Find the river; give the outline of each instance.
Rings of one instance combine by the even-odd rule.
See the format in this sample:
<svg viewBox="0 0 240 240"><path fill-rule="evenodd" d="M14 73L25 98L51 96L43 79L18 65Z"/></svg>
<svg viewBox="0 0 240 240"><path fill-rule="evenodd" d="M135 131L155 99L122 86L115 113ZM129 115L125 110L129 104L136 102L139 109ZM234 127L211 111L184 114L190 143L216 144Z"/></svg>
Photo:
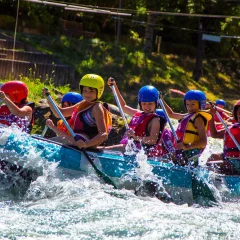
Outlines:
<svg viewBox="0 0 240 240"><path fill-rule="evenodd" d="M172 239L194 240L203 239L221 240L240 239L240 202L223 203L210 207L205 207L198 205L188 206L187 204L179 205L162 202L156 198L136 196L133 191L125 190L114 190L111 185L101 184L95 175L74 179L65 178L55 164L50 164L45 166L44 175L38 178L21 197L16 197L17 192L6 192L2 191L0 206L0 239L9 239L13 240L28 239L47 239L72 240L79 239L86 240L95 239L103 240L126 239L136 240L141 239L145 240ZM205 150L201 158L201 164L204 164L208 156L213 152L218 152L222 151L222 140L214 140L210 138L209 145Z"/></svg>

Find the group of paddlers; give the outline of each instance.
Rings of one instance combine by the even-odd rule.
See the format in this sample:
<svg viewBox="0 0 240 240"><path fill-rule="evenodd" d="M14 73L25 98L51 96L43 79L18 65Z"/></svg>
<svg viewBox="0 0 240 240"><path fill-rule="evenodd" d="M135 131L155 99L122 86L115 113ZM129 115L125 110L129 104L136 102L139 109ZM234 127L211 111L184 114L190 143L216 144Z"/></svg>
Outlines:
<svg viewBox="0 0 240 240"><path fill-rule="evenodd" d="M187 113L183 114L174 112L171 108L164 100L162 96L154 86L148 85L142 87L138 93L138 108L133 108L127 105L119 90L115 80L110 77L107 83L112 89L120 110L131 117L130 123L126 124L126 131L122 139L118 145L108 146L100 146L107 139L112 127L112 116L108 108L108 104L101 102L100 99L104 91L104 80L99 75L93 74L88 74L83 76L79 83L80 93L70 92L64 95L62 99L62 105L58 107L58 112L54 107L54 103L47 98L50 107L54 115L60 119L59 112L67 119L67 123L78 137L73 137L69 132L64 121L60 120L56 127L51 119L46 120L46 125L56 133L56 137L53 140L78 147L79 149L94 148L102 150L118 150L124 153L126 146L134 145L134 150L138 150L143 149L148 156L158 160L171 161L175 164L184 165L198 166L199 162L199 158L206 146L208 137L219 138L224 139L224 146L223 153L214 154L208 159L206 164L213 166L216 171L227 174L240 175L240 100L236 101L233 108L232 114L227 115L225 108L226 104L224 100L219 99L207 109L207 102L206 95L201 90L189 90L184 96L184 103ZM30 133L33 122L33 111L34 105L28 102L28 89L25 83L20 81L10 81L3 84L0 90L0 99L3 103L0 107L0 123L9 126L16 123L23 131ZM172 126L170 118L178 120L179 123L175 131ZM49 96L50 92L45 87L42 91L44 96ZM170 124L171 130L166 127L166 122Z"/></svg>

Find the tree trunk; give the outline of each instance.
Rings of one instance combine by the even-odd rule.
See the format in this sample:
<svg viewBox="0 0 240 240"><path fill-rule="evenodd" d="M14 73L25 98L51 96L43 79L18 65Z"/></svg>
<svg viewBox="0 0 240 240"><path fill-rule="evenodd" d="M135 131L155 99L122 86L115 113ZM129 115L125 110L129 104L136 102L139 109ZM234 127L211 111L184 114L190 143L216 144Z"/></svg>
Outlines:
<svg viewBox="0 0 240 240"><path fill-rule="evenodd" d="M147 53L147 55L151 53L153 48L152 43L153 45L153 34L155 26L156 20L157 15L155 14L149 14L148 16L147 27L146 25L145 36L145 42L144 51L146 55Z"/></svg>

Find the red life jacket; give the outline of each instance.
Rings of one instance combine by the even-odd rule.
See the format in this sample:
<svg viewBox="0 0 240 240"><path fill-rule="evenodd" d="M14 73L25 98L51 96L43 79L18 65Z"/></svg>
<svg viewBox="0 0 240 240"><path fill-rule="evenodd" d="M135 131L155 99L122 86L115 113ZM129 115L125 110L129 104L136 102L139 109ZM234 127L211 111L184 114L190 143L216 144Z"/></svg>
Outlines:
<svg viewBox="0 0 240 240"><path fill-rule="evenodd" d="M33 122L33 116L30 122L27 119L19 117L11 113L11 112L7 106L8 105L3 105L1 106L0 107L0 123L7 126L11 126L14 122L18 126L24 131L29 133L31 130ZM21 105L20 108L27 105L29 104L24 104L26 105Z"/></svg>
<svg viewBox="0 0 240 240"><path fill-rule="evenodd" d="M225 133L224 140L224 153L226 158L239 158L240 160L240 152L229 134L228 134L227 130ZM230 127L229 128L229 129L233 136L240 145L240 123L236 123Z"/></svg>
<svg viewBox="0 0 240 240"><path fill-rule="evenodd" d="M98 129L96 123L91 119L89 115L89 120L87 123L83 115L86 113L87 114L91 114L91 111L92 107L98 102L91 102L91 103L84 100L77 105L69 121L69 123L75 134L76 133L85 134L90 138L92 138L98 134ZM103 119L107 130L108 130L109 133L112 127L112 116L111 114L106 107L105 103L101 103L103 107L104 115L104 119Z"/></svg>
<svg viewBox="0 0 240 240"><path fill-rule="evenodd" d="M219 113L223 120L228 120L229 119L228 115L227 115L223 112L219 111ZM214 122L219 123L221 122L216 113L214 116Z"/></svg>
<svg viewBox="0 0 240 240"><path fill-rule="evenodd" d="M161 156L165 153L165 149L162 144L160 140L161 136L164 126L163 121L161 121L161 117L154 113L145 114L144 112L137 112L132 118L130 123L129 124L129 129L130 127L134 131L136 136L142 137L146 137L149 136L148 127L149 122L154 118L158 118L159 119L161 128L159 132L158 137L156 144L152 145L147 144L143 144L144 149L147 151L148 156ZM127 144L129 138L125 135L124 135L121 141L122 144ZM139 141L135 141L136 145L140 150L141 147Z"/></svg>

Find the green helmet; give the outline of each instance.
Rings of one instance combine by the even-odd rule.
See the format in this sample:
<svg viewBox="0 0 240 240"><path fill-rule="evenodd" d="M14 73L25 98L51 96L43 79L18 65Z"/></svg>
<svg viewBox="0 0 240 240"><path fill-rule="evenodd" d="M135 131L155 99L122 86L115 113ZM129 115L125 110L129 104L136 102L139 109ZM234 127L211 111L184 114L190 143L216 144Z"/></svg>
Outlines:
<svg viewBox="0 0 240 240"><path fill-rule="evenodd" d="M94 74L85 74L87 75L83 76L79 83L80 88L82 86L89 87L97 89L97 98L100 99L103 93L104 89L104 81L101 76Z"/></svg>

